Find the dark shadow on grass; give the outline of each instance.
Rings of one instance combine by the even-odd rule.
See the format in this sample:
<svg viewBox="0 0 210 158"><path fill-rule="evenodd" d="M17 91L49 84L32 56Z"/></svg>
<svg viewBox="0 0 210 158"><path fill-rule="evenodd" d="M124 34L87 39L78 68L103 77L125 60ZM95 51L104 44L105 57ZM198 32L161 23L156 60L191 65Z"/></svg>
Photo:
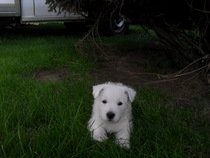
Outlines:
<svg viewBox="0 0 210 158"><path fill-rule="evenodd" d="M84 27L82 26L79 28L70 29L65 27L63 23L53 23L39 24L34 23L32 26L32 24L28 25L17 25L19 26L1 28L0 31L0 36L5 38L9 36L15 36L13 35L20 36L32 37L47 36L71 36L76 38L77 37L83 37L88 30L86 26L85 28L85 24L80 24L83 25L84 25Z"/></svg>

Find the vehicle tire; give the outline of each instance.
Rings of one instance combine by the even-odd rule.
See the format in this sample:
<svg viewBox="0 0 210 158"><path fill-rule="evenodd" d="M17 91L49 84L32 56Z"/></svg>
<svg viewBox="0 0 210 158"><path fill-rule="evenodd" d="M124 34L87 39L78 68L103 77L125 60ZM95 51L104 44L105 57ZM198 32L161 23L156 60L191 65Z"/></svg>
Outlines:
<svg viewBox="0 0 210 158"><path fill-rule="evenodd" d="M126 17L125 17L121 15L120 14L120 13L116 11L117 12L111 12L106 15L103 19L99 25L99 32L105 35L116 35L123 34L127 33L128 29L128 23Z"/></svg>

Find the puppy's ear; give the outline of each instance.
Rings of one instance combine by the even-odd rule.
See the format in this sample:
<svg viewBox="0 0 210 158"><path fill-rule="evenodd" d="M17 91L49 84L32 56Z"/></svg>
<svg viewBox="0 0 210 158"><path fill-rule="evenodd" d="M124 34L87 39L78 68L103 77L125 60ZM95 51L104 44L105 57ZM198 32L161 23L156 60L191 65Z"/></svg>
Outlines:
<svg viewBox="0 0 210 158"><path fill-rule="evenodd" d="M93 86L93 90L92 93L94 98L97 98L101 93L104 89L104 84L99 84L101 85L97 85Z"/></svg>
<svg viewBox="0 0 210 158"><path fill-rule="evenodd" d="M127 95L130 102L134 102L133 101L136 95L136 91L133 89L128 87L124 88L126 89L125 92L126 96Z"/></svg>

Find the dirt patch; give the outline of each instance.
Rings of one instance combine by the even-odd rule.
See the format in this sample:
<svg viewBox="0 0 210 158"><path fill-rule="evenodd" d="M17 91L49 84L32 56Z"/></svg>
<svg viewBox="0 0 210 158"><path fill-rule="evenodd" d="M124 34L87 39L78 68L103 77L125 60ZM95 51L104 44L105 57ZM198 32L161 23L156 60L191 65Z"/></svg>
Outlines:
<svg viewBox="0 0 210 158"><path fill-rule="evenodd" d="M160 50L150 50L149 48L145 50L132 51L124 53L120 52L116 52L108 55L105 59L97 63L98 67L92 70L91 74L93 77L96 84L105 82L110 81L117 82L121 82L130 85L134 87L140 87L147 86L156 88L160 89L167 94L176 98L176 104L181 103L187 105L192 105L192 98L200 97L201 96L206 98L210 98L209 92L209 87L207 83L204 79L201 73L196 73L188 75L182 77L174 78L161 77L160 73L166 75L177 72L179 69L174 66L170 61L166 55Z"/></svg>
<svg viewBox="0 0 210 158"><path fill-rule="evenodd" d="M68 70L64 68L59 68L61 69L49 70L40 70L35 73L35 76L39 81L44 82L58 82L64 80L64 79L69 73L69 71Z"/></svg>

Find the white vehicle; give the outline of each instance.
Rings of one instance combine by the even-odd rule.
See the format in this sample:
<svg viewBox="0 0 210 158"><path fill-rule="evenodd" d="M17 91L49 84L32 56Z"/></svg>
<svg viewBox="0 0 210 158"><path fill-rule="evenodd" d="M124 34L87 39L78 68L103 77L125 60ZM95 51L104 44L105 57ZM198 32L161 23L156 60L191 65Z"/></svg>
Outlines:
<svg viewBox="0 0 210 158"><path fill-rule="evenodd" d="M12 23L18 23L22 24L38 22L63 21L61 22L64 22L68 24L66 25L71 27L71 24L74 24L79 22L85 22L86 18L80 15L75 13L65 12L58 14L58 12L50 11L49 12L49 8L47 4L45 4L45 0L0 0L0 25L4 25ZM112 16L116 18L109 18L112 19L107 27L109 27L110 32L112 32L112 34L118 34L124 32L127 28L127 24L125 18L117 16ZM79 24L82 25L81 23Z"/></svg>

